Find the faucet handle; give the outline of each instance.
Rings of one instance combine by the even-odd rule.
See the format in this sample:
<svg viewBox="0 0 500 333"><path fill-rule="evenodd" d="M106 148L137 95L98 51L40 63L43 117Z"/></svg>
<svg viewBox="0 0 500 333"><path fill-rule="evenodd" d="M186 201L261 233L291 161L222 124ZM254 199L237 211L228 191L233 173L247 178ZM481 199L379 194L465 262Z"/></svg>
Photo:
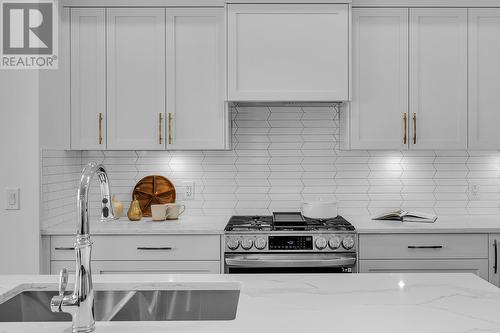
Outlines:
<svg viewBox="0 0 500 333"><path fill-rule="evenodd" d="M62 268L64 269L61 269L59 279L59 296L64 296L68 282L68 272L66 268Z"/></svg>

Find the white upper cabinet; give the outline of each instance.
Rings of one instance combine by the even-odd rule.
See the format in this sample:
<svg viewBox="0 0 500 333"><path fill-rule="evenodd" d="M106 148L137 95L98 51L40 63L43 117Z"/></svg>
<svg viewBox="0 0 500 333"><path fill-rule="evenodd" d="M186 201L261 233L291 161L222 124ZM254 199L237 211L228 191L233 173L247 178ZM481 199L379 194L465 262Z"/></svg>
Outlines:
<svg viewBox="0 0 500 333"><path fill-rule="evenodd" d="M349 5L345 4L228 4L228 99L235 101L340 101L349 99Z"/></svg>
<svg viewBox="0 0 500 333"><path fill-rule="evenodd" d="M113 8L107 10L107 99L108 103L107 132L107 149L142 149L146 150L165 149L165 20L165 8Z"/></svg>
<svg viewBox="0 0 500 333"><path fill-rule="evenodd" d="M166 60L167 84L166 88L167 114L167 149L225 149L227 142L226 138L229 130L227 109L225 105L226 94L225 77L225 37L224 8L203 8L173 9L167 8Z"/></svg>
<svg viewBox="0 0 500 333"><path fill-rule="evenodd" d="M410 9L410 25L409 29L410 41L409 53L410 79L409 89L410 93L409 109L411 120L410 124L411 134L410 146L414 149L467 149L467 9L459 8L425 8L423 9Z"/></svg>
<svg viewBox="0 0 500 333"><path fill-rule="evenodd" d="M477 9L469 9L469 56L468 60L469 76L469 92L468 125L469 149L500 149L500 132L499 128L500 120L500 47L500 8L479 8Z"/></svg>
<svg viewBox="0 0 500 333"><path fill-rule="evenodd" d="M71 149L106 149L106 72L105 16L105 9L87 8L73 8L71 12L71 131Z"/></svg>
<svg viewBox="0 0 500 333"><path fill-rule="evenodd" d="M407 149L409 139L408 124L404 119L408 119L408 9L402 8L355 8L353 12L353 66L352 85L353 89L351 106L350 127L350 141L352 149Z"/></svg>

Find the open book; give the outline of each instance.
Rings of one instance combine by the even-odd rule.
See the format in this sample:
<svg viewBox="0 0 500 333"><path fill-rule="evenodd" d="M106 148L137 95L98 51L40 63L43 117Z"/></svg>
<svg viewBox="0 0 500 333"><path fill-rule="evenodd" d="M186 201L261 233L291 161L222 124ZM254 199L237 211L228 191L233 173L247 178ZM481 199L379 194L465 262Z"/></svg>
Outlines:
<svg viewBox="0 0 500 333"><path fill-rule="evenodd" d="M398 220L404 222L417 222L432 223L437 220L437 216L433 214L426 213L420 212L411 212L405 211L400 209L400 210L391 211L372 217L372 220Z"/></svg>

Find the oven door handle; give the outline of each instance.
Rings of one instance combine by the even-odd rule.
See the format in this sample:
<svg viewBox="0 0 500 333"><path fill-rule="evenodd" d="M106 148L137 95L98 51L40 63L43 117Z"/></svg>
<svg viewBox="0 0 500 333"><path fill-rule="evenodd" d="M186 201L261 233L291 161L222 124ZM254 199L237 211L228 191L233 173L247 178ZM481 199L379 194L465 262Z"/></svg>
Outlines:
<svg viewBox="0 0 500 333"><path fill-rule="evenodd" d="M224 259L227 266L232 267L262 268L281 267L336 267L351 266L356 263L356 259L351 257L336 257L317 259L310 258L296 259L289 258L279 259L274 258L272 259L267 259L263 257L252 259L241 257L233 257Z"/></svg>

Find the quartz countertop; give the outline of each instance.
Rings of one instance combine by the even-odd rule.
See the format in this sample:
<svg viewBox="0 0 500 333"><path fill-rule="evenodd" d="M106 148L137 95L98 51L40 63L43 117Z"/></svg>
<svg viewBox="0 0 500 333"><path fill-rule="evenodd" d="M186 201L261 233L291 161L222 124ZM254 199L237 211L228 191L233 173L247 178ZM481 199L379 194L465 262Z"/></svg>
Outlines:
<svg viewBox="0 0 500 333"><path fill-rule="evenodd" d="M345 216L346 219L354 225L358 233L362 234L365 233L500 233L500 215L489 216L475 215L442 215L433 223L423 223L409 222L372 220L370 216Z"/></svg>
<svg viewBox="0 0 500 333"><path fill-rule="evenodd" d="M153 221L149 218L144 218L140 221L132 222L125 217L115 221L104 222L98 221L90 223L90 231L92 235L106 235L129 234L222 234L230 216L182 216L175 220L160 221L162 222ZM65 222L53 225L49 227L42 227L41 232L42 235L75 235L76 231L76 222Z"/></svg>
<svg viewBox="0 0 500 333"><path fill-rule="evenodd" d="M236 319L231 321L125 322L96 322L97 333L112 332L176 332L194 333L273 332L302 333L311 331L340 332L420 332L500 332L500 289L472 274L338 274L300 275L162 275L138 276L131 275L93 276L96 290L114 286L155 289L174 286L180 289L188 283L197 283L200 287L211 288L217 282L240 282L241 291ZM33 276L0 276L0 301L21 291L35 288L56 290L58 276ZM46 333L65 333L71 331L69 321L48 323L0 323L0 332L26 333L31 332Z"/></svg>
<svg viewBox="0 0 500 333"><path fill-rule="evenodd" d="M343 216L354 225L358 233L478 233L500 233L500 215L444 215L439 217L435 223L423 223L392 221L372 221L370 216ZM176 220L153 222L149 217L137 222L130 222L125 218L110 222L92 222L90 228L91 234L102 235L131 234L224 234L224 228L231 216L184 216ZM42 235L75 235L76 226L74 222L65 222L41 229Z"/></svg>

